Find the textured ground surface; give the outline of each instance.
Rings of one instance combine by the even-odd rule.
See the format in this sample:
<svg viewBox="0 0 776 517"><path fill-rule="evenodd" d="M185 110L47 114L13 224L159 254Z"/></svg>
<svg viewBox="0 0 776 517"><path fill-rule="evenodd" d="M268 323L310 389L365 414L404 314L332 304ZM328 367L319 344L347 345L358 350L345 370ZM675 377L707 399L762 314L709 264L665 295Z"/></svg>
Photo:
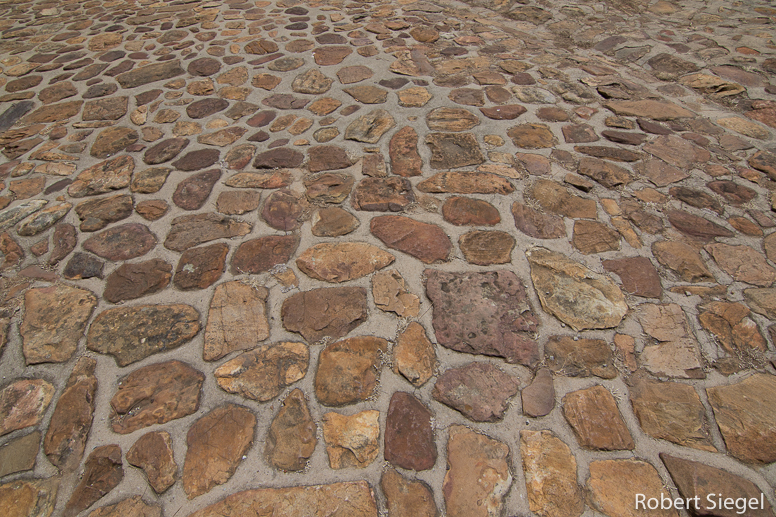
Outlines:
<svg viewBox="0 0 776 517"><path fill-rule="evenodd" d="M747 499L747 515L773 515L776 450L776 325L776 216L773 212L776 183L776 34L776 10L765 1L584 1L360 2L0 0L0 424L0 514L43 516L323 515L576 516L686 515L684 510L636 510L637 497L696 497L704 509L719 498Z"/></svg>

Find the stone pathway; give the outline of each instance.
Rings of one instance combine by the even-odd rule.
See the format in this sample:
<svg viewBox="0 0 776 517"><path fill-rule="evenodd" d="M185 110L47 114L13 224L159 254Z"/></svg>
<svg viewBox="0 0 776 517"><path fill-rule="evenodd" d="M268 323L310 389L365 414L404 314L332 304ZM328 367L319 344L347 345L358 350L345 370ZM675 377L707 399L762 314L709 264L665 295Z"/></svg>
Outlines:
<svg viewBox="0 0 776 517"><path fill-rule="evenodd" d="M418 1L0 0L0 372L0 514L24 516L513 516L543 517L689 515L684 509L638 509L637 498L697 498L702 508L723 498L747 498L746 516L774 515L776 477L776 230L776 81L776 10L766 0ZM740 506L722 510L690 514L739 516Z"/></svg>

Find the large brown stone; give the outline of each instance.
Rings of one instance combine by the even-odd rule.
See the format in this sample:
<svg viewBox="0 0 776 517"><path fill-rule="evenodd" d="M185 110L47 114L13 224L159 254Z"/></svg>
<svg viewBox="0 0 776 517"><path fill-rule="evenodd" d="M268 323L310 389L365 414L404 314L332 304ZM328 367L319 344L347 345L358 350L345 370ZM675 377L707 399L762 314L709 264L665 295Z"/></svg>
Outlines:
<svg viewBox="0 0 776 517"><path fill-rule="evenodd" d="M478 433L462 426L455 425L450 427L447 455L448 470L445 475L442 489L448 517L487 517L501 514L504 504L503 500L512 483L512 478L507 460L510 452L507 445L499 441Z"/></svg>
<svg viewBox="0 0 776 517"><path fill-rule="evenodd" d="M154 165L163 163L173 159L175 157L189 144L189 140L184 138L171 138L162 141L148 149L145 153L143 159L144 163L150 165Z"/></svg>
<svg viewBox="0 0 776 517"><path fill-rule="evenodd" d="M83 334L88 320L97 304L97 298L90 291L62 285L38 288L27 290L24 297L25 303L24 317L19 329L22 339L22 347L27 365L48 362L66 362L72 357Z"/></svg>
<svg viewBox="0 0 776 517"><path fill-rule="evenodd" d="M512 140L515 146L520 148L537 149L552 147L558 145L558 140L546 124L527 123L510 128L506 133Z"/></svg>
<svg viewBox="0 0 776 517"><path fill-rule="evenodd" d="M168 285L172 276L172 266L160 259L153 259L149 261L131 264L127 263L123 264L107 277L103 298L113 303L118 303L125 300L135 299L161 291Z"/></svg>
<svg viewBox="0 0 776 517"><path fill-rule="evenodd" d="M425 142L431 152L431 157L430 164L432 169L452 169L480 164L485 162L485 158L482 152L475 136L470 133L431 133L426 136Z"/></svg>
<svg viewBox="0 0 776 517"><path fill-rule="evenodd" d="M250 409L232 404L225 404L214 409L198 420L189 430L187 436L187 451L184 464L182 480L185 493L190 499L208 492L216 486L227 482L234 473L253 441L256 424L256 417Z"/></svg>
<svg viewBox="0 0 776 517"><path fill-rule="evenodd" d="M200 331L199 314L193 307L182 304L175 305L144 305L132 307L119 307L106 310L98 314L90 326L87 338L87 349L113 355L120 366L125 366L151 355L176 348L192 339Z"/></svg>
<svg viewBox="0 0 776 517"><path fill-rule="evenodd" d="M657 376L665 377L694 378L703 378L704 376L695 339L690 332L685 315L680 306L676 304L659 305L655 304L644 304L639 307L638 317L644 331L658 341L658 345L649 345L644 348L640 356L640 362L645 369Z"/></svg>
<svg viewBox="0 0 776 517"><path fill-rule="evenodd" d="M134 207L132 196L124 194L91 200L82 202L77 205L75 210L82 222L80 226L80 231L94 231L101 230L110 223L125 219L131 215Z"/></svg>
<svg viewBox="0 0 776 517"><path fill-rule="evenodd" d="M628 258L601 261L603 266L607 271L617 274L620 278L623 284L623 288L626 292L640 296L651 298L659 298L662 294L662 288L659 275L649 259L645 257L632 257Z"/></svg>
<svg viewBox="0 0 776 517"><path fill-rule="evenodd" d="M312 224L311 229L312 234L318 237L335 237L345 235L352 232L358 228L360 224L357 218L344 209L337 207L327 207L319 210L313 214L311 221Z"/></svg>
<svg viewBox="0 0 776 517"><path fill-rule="evenodd" d="M386 504L388 515L393 516L435 517L439 515L431 488L422 481L407 479L392 468L388 468L382 475L380 486L386 498Z"/></svg>
<svg viewBox="0 0 776 517"><path fill-rule="evenodd" d="M567 394L563 399L563 409L564 415L574 431L581 445L586 448L601 450L613 450L634 449L635 445L631 435L623 420L613 396L607 389L599 385L580 390Z"/></svg>
<svg viewBox="0 0 776 517"><path fill-rule="evenodd" d="M708 151L697 146L689 141L674 135L664 135L658 137L656 140L644 145L644 150L649 153L678 168L683 169L703 163L707 162L711 156Z"/></svg>
<svg viewBox="0 0 776 517"><path fill-rule="evenodd" d="M375 460L379 453L379 443L378 439L380 434L379 411L373 410L367 410L348 416L333 412L323 414L323 432L329 464L332 469L341 469L350 467L365 468Z"/></svg>
<svg viewBox="0 0 776 517"><path fill-rule="evenodd" d="M162 80L170 79L177 76L185 74L185 71L181 68L180 61L167 61L144 66L124 73L117 76L116 79L123 88L133 88Z"/></svg>
<svg viewBox="0 0 776 517"><path fill-rule="evenodd" d="M467 262L478 265L506 264L511 262L511 255L516 243L514 237L505 232L499 231L493 231L475 230L462 235L459 239L459 246Z"/></svg>
<svg viewBox="0 0 776 517"><path fill-rule="evenodd" d="M389 247L406 253L418 259L427 264L446 260L452 248L452 244L443 230L438 226L422 222L403 216L377 216L370 221L370 232Z"/></svg>
<svg viewBox="0 0 776 517"><path fill-rule="evenodd" d="M387 461L398 467L420 471L432 468L436 461L437 453L432 422L433 415L427 407L410 393L398 391L392 395L385 424L385 449L384 456Z"/></svg>
<svg viewBox="0 0 776 517"><path fill-rule="evenodd" d="M314 382L317 400L323 404L329 406L339 406L351 404L365 400L372 396L377 386L382 365L382 354L387 353L388 343L384 338L370 337L354 337L330 344L321 352Z"/></svg>
<svg viewBox="0 0 776 517"><path fill-rule="evenodd" d="M661 497L667 498L671 497L657 471L652 465L644 461L633 459L624 459L620 460L602 460L590 462L590 476L588 480L588 486L591 506L609 517L646 517L650 516L671 517L679 517L679 513L672 505L667 508L658 508L653 510L646 506L647 501L654 498L659 501ZM645 504L637 509L635 502L635 494L643 494Z"/></svg>
<svg viewBox="0 0 776 517"><path fill-rule="evenodd" d="M763 254L746 245L733 245L721 243L707 244L704 249L711 254L718 266L727 273L732 276L734 280L751 284L761 287L769 287L776 279L776 270L768 264Z"/></svg>
<svg viewBox="0 0 776 517"><path fill-rule="evenodd" d="M344 169L351 166L352 162L348 155L346 150L340 147L334 146L316 146L309 149L308 153L309 159L307 166L310 172L317 172Z"/></svg>
<svg viewBox="0 0 776 517"><path fill-rule="evenodd" d="M84 471L79 484L77 485L64 509L63 515L67 517L74 517L110 492L122 481L124 474L122 463L122 451L118 445L106 445L95 448L89 455L84 466Z"/></svg>
<svg viewBox="0 0 776 517"><path fill-rule="evenodd" d="M84 121L99 121L108 120L112 121L117 120L124 116L127 112L128 108L128 97L111 96L106 98L93 100L89 101L84 104L83 115L82 117Z"/></svg>
<svg viewBox="0 0 776 517"><path fill-rule="evenodd" d="M378 142L385 133L395 126L395 119L386 111L382 109L375 109L351 122L346 129L345 134L345 139L374 144Z"/></svg>
<svg viewBox="0 0 776 517"><path fill-rule="evenodd" d="M215 243L206 246L202 246L185 250L179 260L172 283L180 290L204 289L214 284L221 276L225 270L226 259L229 249L227 243Z"/></svg>
<svg viewBox="0 0 776 517"><path fill-rule="evenodd" d="M283 301L281 315L284 328L292 332L299 332L310 343L314 343L326 337L337 339L344 336L367 320L367 302L366 289L358 287L340 287L315 289L294 294Z"/></svg>
<svg viewBox="0 0 776 517"><path fill-rule="evenodd" d="M303 378L307 371L309 363L309 349L304 343L292 342L283 342L275 344L264 345L242 354L224 363L213 372L218 386L230 393L235 393L247 398L264 402L268 401L276 397L288 386Z"/></svg>
<svg viewBox="0 0 776 517"><path fill-rule="evenodd" d="M266 304L269 292L265 287L254 287L238 281L230 281L217 286L210 305L207 324L204 335L203 358L207 361L215 361L234 351L253 348L269 337L269 327Z"/></svg>
<svg viewBox="0 0 776 517"><path fill-rule="evenodd" d="M51 463L65 471L72 471L80 464L92 424L96 401L95 397L98 384L95 374L96 360L86 357L82 357L77 362L58 401L50 422L43 444L44 452Z"/></svg>
<svg viewBox="0 0 776 517"><path fill-rule="evenodd" d="M471 129L479 124L479 118L474 114L468 110L461 108L453 108L441 107L431 110L426 116L426 122L429 129L433 131L465 131Z"/></svg>
<svg viewBox="0 0 776 517"><path fill-rule="evenodd" d="M130 223L106 229L83 242L83 248L105 259L116 261L128 260L144 255L156 245L157 239L146 226L138 223Z"/></svg>
<svg viewBox="0 0 776 517"><path fill-rule="evenodd" d="M501 220L498 210L492 205L485 201L466 197L454 196L450 196L445 202L442 208L442 213L445 220L446 221L457 226L492 226L498 224Z"/></svg>
<svg viewBox="0 0 776 517"><path fill-rule="evenodd" d="M296 261L297 266L302 272L315 279L333 283L345 282L366 276L391 264L396 259L393 255L371 244L356 242L344 242L340 243L323 243L315 245L303 252Z"/></svg>
<svg viewBox="0 0 776 517"><path fill-rule="evenodd" d="M494 422L502 419L508 408L508 402L518 391L519 381L489 363L472 363L462 367L449 369L440 375L434 386L432 395L434 399L459 411L471 420L479 422Z"/></svg>
<svg viewBox="0 0 776 517"><path fill-rule="evenodd" d="M152 425L165 423L191 414L198 411L204 374L179 361L170 361L163 363L157 363L138 369L119 380L118 388L111 401L111 427L114 432L121 434L127 434Z"/></svg>
<svg viewBox="0 0 776 517"><path fill-rule="evenodd" d="M430 342L422 325L417 322L412 322L407 327L397 338L397 342L393 349L393 364L394 372L401 374L416 387L420 387L428 381L435 372L436 364L436 356L434 345Z"/></svg>
<svg viewBox="0 0 776 517"><path fill-rule="evenodd" d="M530 237L541 239L554 239L566 237L566 230L563 218L557 215L549 214L545 214L527 205L518 202L514 202L511 209L517 229Z"/></svg>
<svg viewBox="0 0 776 517"><path fill-rule="evenodd" d="M82 171L68 187L68 194L72 197L82 197L100 194L128 187L130 183L130 178L135 166L134 159L126 154L99 163Z"/></svg>
<svg viewBox="0 0 776 517"><path fill-rule="evenodd" d="M629 171L621 167L600 159L584 157L580 160L578 171L581 174L593 179L605 187L610 189L619 185L627 184L634 180Z"/></svg>
<svg viewBox="0 0 776 517"><path fill-rule="evenodd" d="M138 141L139 137L136 131L132 129L124 127L112 127L104 130L98 134L90 150L91 156L102 159L112 156Z"/></svg>
<svg viewBox="0 0 776 517"><path fill-rule="evenodd" d="M137 440L129 450L126 455L127 462L143 470L150 485L156 493L161 494L174 484L177 479L177 465L174 459L171 435L165 431L148 432Z"/></svg>
<svg viewBox="0 0 776 517"><path fill-rule="evenodd" d="M575 220L573 230L572 245L585 255L619 250L620 246L620 234L616 231L604 224L597 221L583 220Z"/></svg>
<svg viewBox="0 0 776 517"><path fill-rule="evenodd" d="M64 121L78 114L81 110L84 101L80 100L70 101L57 104L44 105L23 118L22 122L26 124L47 123Z"/></svg>
<svg viewBox="0 0 776 517"><path fill-rule="evenodd" d="M652 252L655 258L664 266L674 271L683 281L690 282L695 282L714 281L714 277L705 264L699 252L694 248L688 244L682 242L668 241L657 241L652 244Z"/></svg>
<svg viewBox="0 0 776 517"><path fill-rule="evenodd" d="M303 199L289 189L282 189L274 192L269 196L265 202L261 212L262 217L268 225L275 229L283 231L292 231L298 228L301 223L300 219L304 210Z"/></svg>
<svg viewBox="0 0 776 517"><path fill-rule="evenodd" d="M611 350L605 341L598 339L588 339L566 336L551 336L545 346L544 352L547 365L554 373L574 377L584 377L595 376L606 379L614 379L617 375L613 355Z"/></svg>
<svg viewBox="0 0 776 517"><path fill-rule="evenodd" d="M384 211L399 212L416 200L410 181L405 178L373 178L369 177L361 180L354 190L352 197L352 203L355 210L372 211Z"/></svg>
<svg viewBox="0 0 776 517"><path fill-rule="evenodd" d="M21 479L0 485L0 508L4 509L7 515L14 517L24 517L28 516L39 517L47 517L52 514L56 503L60 480L57 476L46 479Z"/></svg>
<svg viewBox="0 0 776 517"><path fill-rule="evenodd" d="M680 118L687 118L695 116L692 112L670 102L653 100L640 100L634 101L626 100L610 101L606 107L618 115L642 117L654 120L674 120Z"/></svg>
<svg viewBox="0 0 776 517"><path fill-rule="evenodd" d="M583 494L577 483L577 466L575 458L569 447L549 430L536 431L522 430L520 434L520 455L522 460L529 506L531 511L543 517L578 517L584 510L584 501Z"/></svg>
<svg viewBox="0 0 776 517"><path fill-rule="evenodd" d="M293 234L281 236L267 236L242 242L233 255L231 268L233 274L256 274L268 271L277 265L287 263L295 252L299 244L299 237Z"/></svg>
<svg viewBox="0 0 776 517"><path fill-rule="evenodd" d="M389 145L389 154L391 162L391 172L402 177L409 177L420 176L422 173L422 160L418 152L418 134L412 127L406 126L394 134L391 139Z"/></svg>
<svg viewBox="0 0 776 517"><path fill-rule="evenodd" d="M532 417L540 417L548 415L553 409L555 405L555 391L552 373L548 368L542 368L537 371L531 384L521 391L523 413Z"/></svg>
<svg viewBox="0 0 776 517"><path fill-rule="evenodd" d="M699 307L700 311L698 319L702 326L711 333L727 352L733 354L738 354L751 357L751 352L758 350L764 352L767 348L767 343L759 331L756 323L749 317L751 313L748 307L741 303L733 302L714 301Z"/></svg>
<svg viewBox="0 0 776 517"><path fill-rule="evenodd" d="M562 216L573 218L597 219L597 214L596 202L592 199L587 199L569 193L567 189L557 182L549 180L539 179L526 192L527 197L537 202L540 206L549 211Z"/></svg>
<svg viewBox="0 0 776 517"><path fill-rule="evenodd" d="M112 505L106 505L89 513L89 517L162 517L162 510L161 506L149 504L145 503L140 496L132 496Z"/></svg>
<svg viewBox="0 0 776 517"><path fill-rule="evenodd" d="M170 231L165 240L164 247L176 251L183 251L203 243L222 238L229 238L246 235L251 231L250 223L242 222L214 213L204 213L200 214L179 216L172 220Z"/></svg>
<svg viewBox="0 0 776 517"><path fill-rule="evenodd" d="M265 455L272 466L283 471L299 471L304 469L313 453L317 443L317 427L310 414L304 393L298 389L294 389L284 400L280 409L270 425L265 447Z"/></svg>
<svg viewBox="0 0 776 517"><path fill-rule="evenodd" d="M23 436L9 440L4 445L0 450L0 477L4 477L10 474L31 470L34 468L40 447L41 437L41 431L34 431ZM0 497L0 507L4 508L2 500L2 494ZM0 487L0 494L4 490Z"/></svg>
<svg viewBox="0 0 776 517"><path fill-rule="evenodd" d="M53 385L42 379L21 379L12 382L0 391L0 437L16 430L39 424L54 395L55 389Z"/></svg>

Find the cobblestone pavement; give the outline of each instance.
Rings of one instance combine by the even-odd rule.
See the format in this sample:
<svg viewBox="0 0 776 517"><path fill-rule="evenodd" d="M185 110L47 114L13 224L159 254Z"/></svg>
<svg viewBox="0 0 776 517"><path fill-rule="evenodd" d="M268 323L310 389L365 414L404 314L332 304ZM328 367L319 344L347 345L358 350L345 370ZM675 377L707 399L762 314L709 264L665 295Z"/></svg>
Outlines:
<svg viewBox="0 0 776 517"><path fill-rule="evenodd" d="M776 450L776 287L776 204L776 83L776 9L764 1L631 0L311 1L0 0L0 372L0 514L7 516L540 516L544 517L689 515L773 515Z"/></svg>

